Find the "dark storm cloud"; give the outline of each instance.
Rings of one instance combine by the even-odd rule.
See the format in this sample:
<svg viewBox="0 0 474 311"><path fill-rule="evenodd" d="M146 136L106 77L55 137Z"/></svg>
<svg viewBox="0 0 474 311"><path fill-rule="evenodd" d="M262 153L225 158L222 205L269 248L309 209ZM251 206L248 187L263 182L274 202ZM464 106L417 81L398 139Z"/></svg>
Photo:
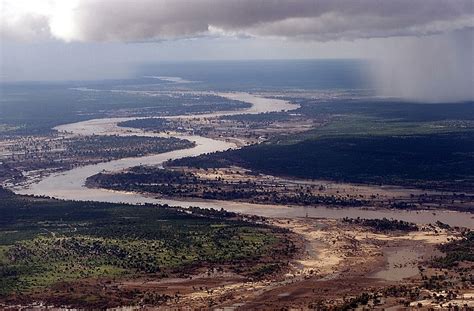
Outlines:
<svg viewBox="0 0 474 311"><path fill-rule="evenodd" d="M241 34L258 36L307 37L318 40L377 37L404 35L423 35L474 26L472 15L473 1L439 0L385 0L360 0L356 1L338 0L163 0L122 0L108 1L84 0L78 7L75 21L78 25L80 40L138 40L160 38L189 37L206 34Z"/></svg>
<svg viewBox="0 0 474 311"><path fill-rule="evenodd" d="M59 43L64 42L86 42L78 45L64 45L75 49L84 48L76 57L69 56L71 71L75 74L98 66L77 66L78 63L98 58L97 50L107 42L117 45L117 50L109 50L109 55L103 55L99 63L108 63L112 55L131 46L141 51L134 55L125 55L124 59L139 59L143 52L151 53L164 45L141 45L120 43L168 41L164 44L176 44L171 56L181 52L185 59L213 55L220 40L195 39L205 37L255 37L255 40L239 41L237 45L229 44L219 52L219 57L230 55L237 50L249 49L248 42L260 42L279 41L279 48L290 46L305 49L314 49L306 53L315 57L322 57L316 48L354 39L352 48L362 50L371 58L377 58L373 76L379 94L401 97L412 100L447 101L474 100L473 50L474 26L474 0L0 0L0 39L41 41ZM49 51L41 61L47 69L39 71L49 75L58 62L57 58L49 58ZM271 49L268 44L248 50L249 55L266 55L261 50ZM4 56L0 62L13 66L18 53L10 51L8 62ZM209 46L204 54L192 49L201 45ZM34 58L35 52L22 50L28 60ZM102 68L101 76L113 71ZM4 44L0 48L0 53L7 51ZM11 75L16 75L19 70L10 70ZM189 39L194 41L175 41L175 39ZM376 53L368 47L379 47ZM66 51L60 57L73 55ZM29 74L36 65L25 70ZM294 57L283 53L281 58ZM318 42L337 40L330 44ZM153 59L163 57L157 52ZM59 77L68 76L60 71Z"/></svg>
<svg viewBox="0 0 474 311"><path fill-rule="evenodd" d="M69 11L52 7L51 12L43 12L47 19L42 29L51 29L51 36L68 41L130 41L170 39L208 35L227 35L270 36L296 38L305 38L322 41L337 39L346 39L433 34L473 27L473 0L463 0L107 0L69 0L76 5L68 7ZM20 25L6 22L3 32L12 35ZM22 0L2 0L6 3ZM61 18L60 14L67 15L67 20ZM21 28L36 24L26 23ZM35 32L23 30L27 33Z"/></svg>

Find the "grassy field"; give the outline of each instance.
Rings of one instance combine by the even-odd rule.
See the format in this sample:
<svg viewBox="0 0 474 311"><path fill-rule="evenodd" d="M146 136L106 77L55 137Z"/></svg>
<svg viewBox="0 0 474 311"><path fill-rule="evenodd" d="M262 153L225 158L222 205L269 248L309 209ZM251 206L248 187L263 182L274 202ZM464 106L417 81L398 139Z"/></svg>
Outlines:
<svg viewBox="0 0 474 311"><path fill-rule="evenodd" d="M164 206L137 206L84 202L60 201L47 199L20 197L2 190L0 196L0 296L5 300L16 298L28 302L27 297L65 283L72 287L82 280L106 279L110 280L149 277L157 279L178 275L185 276L202 267L218 267L235 272L250 278L261 277L267 266L282 267L282 258L290 255L293 246L283 230L240 220L235 214L217 211L202 211L196 208L189 212ZM99 297L81 297L97 301Z"/></svg>

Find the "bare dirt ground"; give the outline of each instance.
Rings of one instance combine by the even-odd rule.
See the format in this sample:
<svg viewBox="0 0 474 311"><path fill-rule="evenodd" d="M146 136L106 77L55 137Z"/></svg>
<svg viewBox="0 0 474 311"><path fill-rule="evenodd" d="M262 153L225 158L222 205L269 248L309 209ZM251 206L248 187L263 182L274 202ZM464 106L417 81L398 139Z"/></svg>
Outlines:
<svg viewBox="0 0 474 311"><path fill-rule="evenodd" d="M307 200L307 196L312 196L323 205L347 207L352 206L379 209L393 208L402 209L447 209L471 212L474 201L474 193L459 193L431 190L426 190L389 185L383 186L336 182L325 180L312 180L281 177L263 174L257 174L245 168L234 166L227 168L199 169L195 168L166 166L167 169L182 172L196 177L198 182L191 184L181 183L174 186L186 188L186 199L193 198L206 198L204 192L211 192L225 200L272 205L277 204L285 205L285 199L289 205L313 205L317 204ZM249 193L248 197L242 199L233 197L232 193L237 186L242 193ZM152 195L164 196L157 192ZM177 199L181 197L170 197ZM306 195L301 198L301 194Z"/></svg>
<svg viewBox="0 0 474 311"><path fill-rule="evenodd" d="M321 309L345 306L352 299L359 299L368 293L370 298L364 304L372 307L396 310L410 308L428 309L432 308L447 309L448 305L468 306L474 307L474 297L472 288L456 288L457 295L439 301L438 295L446 296L446 292L423 289L422 284L425 277L446 273L438 269L427 268L426 263L433 255L440 255L435 246L460 237L458 232L433 226L419 226L419 231L405 232L377 232L370 228L337 220L322 219L305 217L294 219L267 219L269 223L296 233L293 238L298 250L296 255L287 262L286 268L256 281L232 272L225 268L207 267L200 268L191 275L181 276L177 275L162 279L137 277L125 280L87 280L72 284L59 284L50 290L59 305L66 298L70 301L90 293L104 295L112 305L123 305L126 300L136 303L137 292L141 295L140 307L149 310L286 310L298 310ZM126 309L135 310L134 306Z"/></svg>
<svg viewBox="0 0 474 311"><path fill-rule="evenodd" d="M419 231L408 233L374 233L368 229L334 220L305 218L289 219L271 220L272 224L292 230L303 238L304 246L294 260L290 261L287 271L259 281L249 281L230 274L222 273L205 273L186 279L169 279L158 282L122 283L121 286L130 290L136 286L145 286L179 298L167 302L161 308L179 308L185 305L191 309L208 308L226 310L272 310L284 308L301 309L311 309L320 306L333 306L343 304L346 298L358 296L365 292L381 292L388 287L405 285L409 287L419 284L421 280L417 266L436 253L435 245L456 237L445 230L424 227ZM388 296L379 299L378 305L382 307L395 307L400 305L400 299ZM393 277L400 274L405 275L401 280ZM409 252L415 252L417 257L410 256Z"/></svg>

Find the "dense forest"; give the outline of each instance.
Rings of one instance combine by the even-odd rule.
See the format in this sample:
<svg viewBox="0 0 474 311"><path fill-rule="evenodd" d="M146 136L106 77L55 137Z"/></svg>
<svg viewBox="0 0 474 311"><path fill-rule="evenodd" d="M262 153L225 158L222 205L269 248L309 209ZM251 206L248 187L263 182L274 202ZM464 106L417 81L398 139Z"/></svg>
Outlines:
<svg viewBox="0 0 474 311"><path fill-rule="evenodd" d="M440 134L392 136L364 136L309 139L292 143L279 143L271 142L246 147L241 149L176 160L169 164L176 166L188 166L201 168L224 167L235 165L270 174L315 179L324 179L349 182L404 185L457 190L474 189L474 132L459 132Z"/></svg>

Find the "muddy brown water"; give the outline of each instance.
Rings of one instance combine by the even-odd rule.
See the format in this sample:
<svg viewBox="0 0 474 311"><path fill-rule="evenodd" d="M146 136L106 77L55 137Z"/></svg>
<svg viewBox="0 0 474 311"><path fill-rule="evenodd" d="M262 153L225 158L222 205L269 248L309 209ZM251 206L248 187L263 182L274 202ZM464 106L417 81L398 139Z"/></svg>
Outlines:
<svg viewBox="0 0 474 311"><path fill-rule="evenodd" d="M356 218L390 218L423 224L434 223L438 221L454 226L466 227L474 229L474 219L473 214L441 210L435 212L427 210L416 211L394 210L378 210L359 208L330 208L323 206L309 207L255 204L226 201L160 199L137 193L120 192L101 189L92 189L85 187L85 181L88 177L104 171L117 171L140 165L153 165L160 166L167 160L199 155L212 152L221 151L237 147L234 143L223 140L218 140L199 136L172 134L173 137L185 139L196 142L196 146L192 148L153 155L123 159L75 168L64 172L52 174L25 186L13 189L16 193L23 194L48 196L60 199L138 204L152 203L183 207L196 206L203 208L213 208L267 217L314 217L338 219L345 217ZM170 134L146 132L138 129L122 128L117 126L118 122L138 118L103 118L58 126L56 130L79 135L118 135L127 136L132 135L168 137ZM300 107L284 100L272 98L266 98L246 93L217 93L217 95L234 100L238 100L252 104L250 108L238 111L218 112L212 114L198 115L173 116L172 118L213 117L240 114L252 114L296 109Z"/></svg>

